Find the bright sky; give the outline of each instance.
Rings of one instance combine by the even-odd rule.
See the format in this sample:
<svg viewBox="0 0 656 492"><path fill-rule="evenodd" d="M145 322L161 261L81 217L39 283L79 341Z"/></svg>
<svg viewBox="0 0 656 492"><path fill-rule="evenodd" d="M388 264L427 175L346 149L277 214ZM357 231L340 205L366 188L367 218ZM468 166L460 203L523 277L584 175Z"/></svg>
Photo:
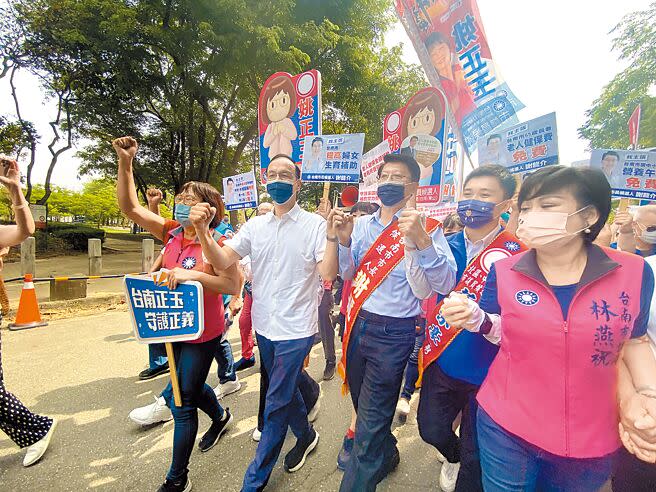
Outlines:
<svg viewBox="0 0 656 492"><path fill-rule="evenodd" d="M561 164L587 158L587 142L578 138L576 129L586 121L584 113L601 92L602 87L625 66L611 50L611 37L608 33L626 13L648 8L650 0L624 0L620 2L601 2L597 0L552 0L548 2L532 0L479 0L478 4L495 62L513 91L527 107L518 114L521 122L556 110L560 158ZM43 182L50 158L47 145L52 137L48 122L55 114L54 104L45 103L37 81L27 75L20 75L16 80L24 118L34 121L43 140L38 149L33 182ZM77 177L78 162L72 150L61 156L53 175L53 184L79 189L81 182ZM407 62L419 63L414 50L402 26L398 23L395 29L389 33L386 42L391 45L404 43L404 55ZM7 79L0 81L0 114L11 116L15 114Z"/></svg>

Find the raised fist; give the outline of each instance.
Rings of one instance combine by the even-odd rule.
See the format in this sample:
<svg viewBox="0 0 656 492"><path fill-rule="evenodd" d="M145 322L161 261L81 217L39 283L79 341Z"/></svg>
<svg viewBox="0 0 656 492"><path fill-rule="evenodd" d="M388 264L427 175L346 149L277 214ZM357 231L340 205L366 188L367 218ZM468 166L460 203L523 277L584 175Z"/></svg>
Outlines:
<svg viewBox="0 0 656 492"><path fill-rule="evenodd" d="M120 160L132 160L135 156L137 152L138 148L138 144L135 138L128 136L115 139L112 144Z"/></svg>

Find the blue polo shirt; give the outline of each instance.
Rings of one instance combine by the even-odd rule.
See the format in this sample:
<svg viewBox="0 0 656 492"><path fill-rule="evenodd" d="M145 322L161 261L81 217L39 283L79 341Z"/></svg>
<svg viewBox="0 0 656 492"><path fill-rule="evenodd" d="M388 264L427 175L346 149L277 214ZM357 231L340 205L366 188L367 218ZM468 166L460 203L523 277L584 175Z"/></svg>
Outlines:
<svg viewBox="0 0 656 492"><path fill-rule="evenodd" d="M449 376L476 385L480 385L486 377L488 370L498 351L498 347L479 334L464 330L457 335L436 361L443 372ZM459 282L467 266L467 253L464 232L461 231L448 237L447 240L457 264L456 282ZM490 278L488 275L488 283Z"/></svg>

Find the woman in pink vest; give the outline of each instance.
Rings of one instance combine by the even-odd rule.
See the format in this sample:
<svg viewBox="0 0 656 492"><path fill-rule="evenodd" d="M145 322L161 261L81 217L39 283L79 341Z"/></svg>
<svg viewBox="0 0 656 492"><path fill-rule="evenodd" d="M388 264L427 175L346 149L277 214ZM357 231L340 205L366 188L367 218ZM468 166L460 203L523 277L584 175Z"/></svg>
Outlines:
<svg viewBox="0 0 656 492"><path fill-rule="evenodd" d="M185 183L176 199L175 221L167 220L139 204L133 179L132 162L138 148L137 141L130 137L123 137L112 142L119 158L117 191L120 208L129 218L166 244L162 266L168 270L169 289L175 289L180 282L195 280L203 285L204 317L204 330L201 337L196 341L173 343L182 400L182 406L174 405L170 383L162 394L171 410L175 421L172 462L164 484L159 488L159 492L179 492L191 490L191 482L188 478L188 465L198 429L198 409L203 410L212 420L211 426L201 439L198 446L203 453L213 447L232 421L232 415L221 407L212 388L205 383L216 349L218 340L224 330L224 316L222 294L237 295L240 285L240 275L235 265L225 271L216 272L206 260L195 230L189 219L189 213L192 206L201 202L210 203L217 211L209 227L211 231L216 227L224 214L223 202L218 191L207 183L191 182Z"/></svg>
<svg viewBox="0 0 656 492"><path fill-rule="evenodd" d="M549 166L533 173L523 183L518 200L520 212L517 234L531 249L525 253L501 260L490 266L486 286L479 306L460 295L452 295L441 311L449 325L479 332L501 347L479 392L478 435L485 491L573 490L588 491L598 490L610 478L613 460L620 446L616 389L618 384L617 360L621 356L631 372L652 357L646 339L646 329L654 283L653 272L640 257L597 246L592 243L606 222L611 206L610 187L600 171L559 166ZM646 412L650 409L649 397L645 399Z"/></svg>

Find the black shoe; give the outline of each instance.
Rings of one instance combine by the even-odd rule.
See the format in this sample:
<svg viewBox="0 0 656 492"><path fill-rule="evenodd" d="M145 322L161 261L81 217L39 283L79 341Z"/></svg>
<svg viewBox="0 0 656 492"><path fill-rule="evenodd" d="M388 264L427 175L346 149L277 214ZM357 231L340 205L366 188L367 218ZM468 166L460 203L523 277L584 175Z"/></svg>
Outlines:
<svg viewBox="0 0 656 492"><path fill-rule="evenodd" d="M382 467L380 480L378 482L382 481L385 478L397 468L400 462L400 456L399 452L396 447L394 453L387 461Z"/></svg>
<svg viewBox="0 0 656 492"><path fill-rule="evenodd" d="M148 380L158 376L165 373L169 372L169 366L168 362L163 365L159 366L154 369L148 368L139 373L139 380Z"/></svg>
<svg viewBox="0 0 656 492"><path fill-rule="evenodd" d="M199 448L202 452L206 452L216 445L220 438L226 431L229 426L233 421L233 417L228 408L226 408L223 418L219 421L213 422L207 432L204 434L199 443Z"/></svg>
<svg viewBox="0 0 656 492"><path fill-rule="evenodd" d="M335 364L326 364L323 375L323 379L324 381L328 381L333 379L335 375Z"/></svg>
<svg viewBox="0 0 656 492"><path fill-rule="evenodd" d="M234 371L239 371L247 369L253 367L255 364L255 357L253 356L249 359L240 358L234 365Z"/></svg>
<svg viewBox="0 0 656 492"><path fill-rule="evenodd" d="M310 426L310 431L305 438L297 440L296 444L287 454L284 459L284 467L287 472L292 473L301 469L307 457L316 447L319 440L319 434L314 430L313 426Z"/></svg>
<svg viewBox="0 0 656 492"><path fill-rule="evenodd" d="M158 489L158 492L188 492L192 490L192 484L186 475L181 479L175 482L167 479Z"/></svg>

